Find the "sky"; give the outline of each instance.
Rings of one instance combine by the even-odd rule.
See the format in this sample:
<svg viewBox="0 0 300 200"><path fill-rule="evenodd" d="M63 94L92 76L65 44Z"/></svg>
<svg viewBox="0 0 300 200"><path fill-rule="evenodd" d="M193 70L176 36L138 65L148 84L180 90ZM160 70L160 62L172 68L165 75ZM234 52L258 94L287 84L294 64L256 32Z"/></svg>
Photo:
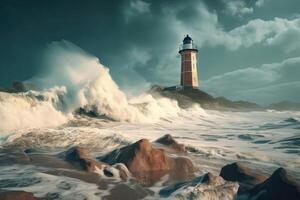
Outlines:
<svg viewBox="0 0 300 200"><path fill-rule="evenodd" d="M151 0L111 0L107 1L47 0L1 0L0 5L0 86L8 87L13 80L26 81L35 76L43 67L42 61L43 53L49 44L55 41L67 40L99 58L100 62L109 68L113 78L118 84L120 88L129 93L134 93L142 91L153 85L173 86L179 84L180 64L180 58L178 54L178 47L186 34L190 35L199 49L197 57L198 61L198 74L201 89L215 96L224 96L233 100L246 100L256 102L260 104L267 104L286 100L300 103L300 0L294 0Z"/></svg>

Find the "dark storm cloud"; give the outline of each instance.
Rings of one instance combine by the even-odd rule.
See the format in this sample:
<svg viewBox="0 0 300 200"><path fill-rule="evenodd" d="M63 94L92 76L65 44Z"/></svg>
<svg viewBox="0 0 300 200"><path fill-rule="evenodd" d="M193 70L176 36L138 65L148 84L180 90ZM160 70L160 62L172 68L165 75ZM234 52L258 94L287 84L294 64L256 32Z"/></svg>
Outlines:
<svg viewBox="0 0 300 200"><path fill-rule="evenodd" d="M23 80L31 79L41 67L40 58L47 44L64 39L72 42L88 52L97 56L104 65L108 66L113 77L123 89L130 90L147 87L151 84L176 85L179 81L180 60L177 56L178 46L185 34L189 33L200 47L198 64L200 79L200 83L205 79L204 86L211 92L226 96L226 91L232 85L239 84L238 80L225 81L229 87L221 91L216 92L215 88L205 85L214 77L245 68L262 65L268 63L280 63L289 58L299 56L300 44L297 39L300 35L300 27L298 19L300 4L298 0L283 1L279 0L202 0L187 0L183 1L167 0L121 0L99 1L52 1L28 0L23 2L19 1L0 1L0 22L1 26L0 41L0 85L9 85L11 81L16 79ZM244 94L239 93L242 98L247 99ZM226 78L217 80L220 82Z"/></svg>

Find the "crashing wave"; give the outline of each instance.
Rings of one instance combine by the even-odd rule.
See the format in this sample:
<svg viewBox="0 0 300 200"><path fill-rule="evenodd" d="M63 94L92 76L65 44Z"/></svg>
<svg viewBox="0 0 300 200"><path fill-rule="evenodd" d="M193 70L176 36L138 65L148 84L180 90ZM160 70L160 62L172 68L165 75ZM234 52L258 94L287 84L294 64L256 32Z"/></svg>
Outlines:
<svg viewBox="0 0 300 200"><path fill-rule="evenodd" d="M16 129L55 126L59 125L67 121L67 115L81 108L87 113L91 112L98 116L105 116L110 119L121 121L149 123L154 122L162 118L177 115L180 109L176 102L166 98L155 98L147 93L136 97L128 98L119 88L110 75L109 69L103 66L96 57L90 55L71 43L66 41L55 42L50 45L45 57L46 67L45 71L36 78L29 81L41 88L45 88L42 92L34 91L23 93L14 94L0 93L0 120L5 123L0 124L0 130L12 130Z"/></svg>
<svg viewBox="0 0 300 200"><path fill-rule="evenodd" d="M31 91L24 93L16 93L18 94L0 92L0 129L1 133L9 131L27 128L39 128L44 127L57 126L66 122L68 118L66 114L65 114L58 108L62 106L61 97L65 94L66 90L62 87L60 88L56 87L47 91L41 92Z"/></svg>

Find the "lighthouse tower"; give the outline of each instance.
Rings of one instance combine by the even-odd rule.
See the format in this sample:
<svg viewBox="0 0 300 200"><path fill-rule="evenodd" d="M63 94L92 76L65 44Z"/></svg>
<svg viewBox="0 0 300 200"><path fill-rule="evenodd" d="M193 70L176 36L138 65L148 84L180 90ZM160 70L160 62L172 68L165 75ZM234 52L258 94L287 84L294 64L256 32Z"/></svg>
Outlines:
<svg viewBox="0 0 300 200"><path fill-rule="evenodd" d="M184 43L179 46L179 53L181 56L181 78L180 85L184 88L182 89L191 88L198 88L199 86L198 82L197 67L197 60L196 55L198 51L197 47L193 44L193 42L192 38L188 35L187 34L185 38L184 38L183 42Z"/></svg>

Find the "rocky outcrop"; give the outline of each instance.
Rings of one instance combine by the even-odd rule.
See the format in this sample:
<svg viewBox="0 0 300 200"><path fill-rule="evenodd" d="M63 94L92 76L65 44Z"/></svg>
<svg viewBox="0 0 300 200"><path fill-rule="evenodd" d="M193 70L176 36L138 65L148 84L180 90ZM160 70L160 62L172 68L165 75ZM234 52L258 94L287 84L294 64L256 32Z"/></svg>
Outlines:
<svg viewBox="0 0 300 200"><path fill-rule="evenodd" d="M159 193L161 197L168 197L172 196L172 199L189 200L209 199L210 200L230 200L234 199L238 190L238 183L234 182L225 181L222 177L218 176L214 176L211 172L196 178L191 181L187 182L178 183L174 185L169 186L161 190Z"/></svg>
<svg viewBox="0 0 300 200"><path fill-rule="evenodd" d="M236 163L229 164L225 166L221 169L220 176L224 178L225 180L230 181L238 182L240 186L239 191L239 193L247 190L260 183L264 181L267 177L261 173L254 172L254 171L245 165L240 162L234 162Z"/></svg>
<svg viewBox="0 0 300 200"><path fill-rule="evenodd" d="M268 200L272 199L273 200L299 200L300 198L300 185L291 177L287 174L286 170L282 169L284 168L279 168L266 180L263 182L257 185L252 189L244 193L239 197L242 199L249 199Z"/></svg>
<svg viewBox="0 0 300 200"><path fill-rule="evenodd" d="M105 164L99 162L93 159L92 158L88 150L82 147L80 147L76 146L71 148L64 153L65 160L68 161L72 162L77 163L81 166L83 170L85 170L89 172L94 172L98 169L102 169L103 168Z"/></svg>
<svg viewBox="0 0 300 200"><path fill-rule="evenodd" d="M100 162L92 158L89 151L85 148L76 146L71 148L59 156L63 156L65 160L70 162L76 165L78 165L84 170L88 172L93 172L97 173L102 176L111 177L119 177L123 180L127 180L130 176L130 172L129 174L127 167L120 163L118 163L113 166L111 166L105 163Z"/></svg>
<svg viewBox="0 0 300 200"><path fill-rule="evenodd" d="M38 199L34 197L33 193L22 191L1 191L0 189L0 200L36 200Z"/></svg>
<svg viewBox="0 0 300 200"><path fill-rule="evenodd" d="M155 97L164 97L172 99L177 101L179 106L183 108L187 108L197 103L201 104L201 107L205 109L224 110L241 110L239 109L248 110L258 110L262 109L260 106L254 103L245 101L232 101L224 97L215 97L201 90L197 89L183 89L177 90L176 87L169 87L153 86L148 92Z"/></svg>
<svg viewBox="0 0 300 200"><path fill-rule="evenodd" d="M104 196L104 199L109 200L122 200L126 199L131 200L139 200L144 199L151 194L149 191L139 185L129 186L125 184L120 184L118 185L109 191L109 195Z"/></svg>
<svg viewBox="0 0 300 200"><path fill-rule="evenodd" d="M170 179L186 179L192 177L194 172L194 167L190 159L183 157L172 157L168 155L164 149L156 148L146 139L142 139L135 143L113 151L102 158L101 157L101 161L107 163L111 164L120 163L124 163L132 174L144 185L152 184L157 181L166 174L170 174Z"/></svg>
<svg viewBox="0 0 300 200"><path fill-rule="evenodd" d="M130 178L130 173L125 165L121 163L118 163L112 166L119 171L119 175L122 180L128 180L126 179Z"/></svg>
<svg viewBox="0 0 300 200"><path fill-rule="evenodd" d="M183 144L179 144L170 134L167 134L163 136L155 141L155 143L161 144L165 146L171 150L177 153L186 153L185 146Z"/></svg>

